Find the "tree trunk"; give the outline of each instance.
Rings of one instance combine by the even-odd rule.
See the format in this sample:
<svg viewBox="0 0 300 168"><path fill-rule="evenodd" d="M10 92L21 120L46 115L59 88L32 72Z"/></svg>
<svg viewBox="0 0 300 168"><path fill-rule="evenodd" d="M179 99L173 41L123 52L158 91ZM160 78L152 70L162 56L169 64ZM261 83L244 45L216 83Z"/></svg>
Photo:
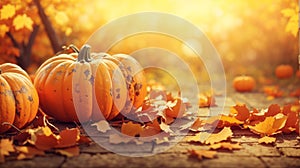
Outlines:
<svg viewBox="0 0 300 168"><path fill-rule="evenodd" d="M16 56L17 62L17 64L24 69L27 69L31 63L32 46L33 46L35 39L38 33L39 27L40 26L36 25L33 28L33 30L30 35L29 38L28 42L26 45L24 42L21 44L18 42L16 40L13 35L9 32L7 34L8 36L11 40L14 46L15 47L19 49L20 53L20 54L17 58Z"/></svg>
<svg viewBox="0 0 300 168"><path fill-rule="evenodd" d="M45 29L48 37L50 41L52 48L54 52L55 53L56 53L61 50L61 44L59 38L58 38L56 33L50 21L45 13L44 9L41 5L40 0L34 0L34 2L36 5L38 9L38 12Z"/></svg>

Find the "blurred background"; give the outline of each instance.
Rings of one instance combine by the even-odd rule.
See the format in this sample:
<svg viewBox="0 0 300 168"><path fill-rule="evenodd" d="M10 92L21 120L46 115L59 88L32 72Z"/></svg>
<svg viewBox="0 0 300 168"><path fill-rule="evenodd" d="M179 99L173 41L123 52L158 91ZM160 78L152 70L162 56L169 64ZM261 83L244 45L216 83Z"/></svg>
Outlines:
<svg viewBox="0 0 300 168"><path fill-rule="evenodd" d="M0 63L11 62L19 64L30 73L34 72L39 65L59 51L63 45L75 44L79 49L96 30L105 24L117 18L138 12L151 11L164 12L176 15L192 23L204 32L220 54L227 78L237 75L244 74L255 75L258 79L265 80L274 76L274 67L280 64L290 64L297 70L298 42L298 0L262 0L258 1L246 0L242 1L228 0L215 0L211 1L203 0L176 1L170 0L133 0L128 3L118 0L34 0L0 0ZM197 76L204 78L208 77L201 60L197 60L193 51L181 42L171 37L155 34L141 34L124 39L111 48L109 54L120 53L125 53L129 54L145 47L158 47L174 52L187 62L200 61L191 67Z"/></svg>

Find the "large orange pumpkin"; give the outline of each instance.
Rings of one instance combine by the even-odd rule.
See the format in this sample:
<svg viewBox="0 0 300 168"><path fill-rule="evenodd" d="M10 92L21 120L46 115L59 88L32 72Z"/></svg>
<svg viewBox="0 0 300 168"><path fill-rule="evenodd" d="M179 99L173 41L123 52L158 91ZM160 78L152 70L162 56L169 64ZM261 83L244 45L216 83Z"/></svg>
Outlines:
<svg viewBox="0 0 300 168"><path fill-rule="evenodd" d="M22 69L18 66L14 64L8 63L0 65L0 133L7 132L10 128L10 124L11 124L18 128L22 128L33 120L37 114L39 103L38 95L34 87L28 74ZM3 123L10 123L8 124L2 124Z"/></svg>
<svg viewBox="0 0 300 168"><path fill-rule="evenodd" d="M294 70L292 66L287 64L280 64L282 65L278 65L275 70L275 73L276 77L280 79L289 78L293 76Z"/></svg>
<svg viewBox="0 0 300 168"><path fill-rule="evenodd" d="M117 116L121 111L124 114L131 112L133 108L137 108L141 106L146 95L146 81L141 67L137 61L129 55L121 54L111 56L106 53L90 53L90 45L84 45L80 51L72 46L75 52L68 54L61 54L51 58L44 62L37 71L35 77L34 84L37 89L40 99L40 106L47 114L63 122L79 121L83 122L91 120L96 121L102 119L110 120Z"/></svg>
<svg viewBox="0 0 300 168"><path fill-rule="evenodd" d="M241 92L248 92L252 91L255 87L256 86L256 82L255 79L251 76L243 75L241 76L236 76L233 80L233 86L236 91Z"/></svg>

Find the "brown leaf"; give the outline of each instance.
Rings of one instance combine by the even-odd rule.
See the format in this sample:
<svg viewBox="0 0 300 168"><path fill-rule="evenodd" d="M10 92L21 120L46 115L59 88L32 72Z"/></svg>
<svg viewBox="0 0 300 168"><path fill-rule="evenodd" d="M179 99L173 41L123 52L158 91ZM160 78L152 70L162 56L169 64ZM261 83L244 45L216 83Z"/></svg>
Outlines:
<svg viewBox="0 0 300 168"><path fill-rule="evenodd" d="M52 134L48 136L44 135L36 135L36 139L34 143L35 147L41 150L48 150L55 147L58 143L58 137L53 134Z"/></svg>
<svg viewBox="0 0 300 168"><path fill-rule="evenodd" d="M8 139L0 139L0 163L5 162L5 156L9 156L10 151L11 152L15 152L14 145L13 146L13 141L12 141Z"/></svg>
<svg viewBox="0 0 300 168"><path fill-rule="evenodd" d="M80 138L80 130L77 128L74 128L70 129L66 129L60 132L59 137L58 144L53 148L63 148L75 146L77 142Z"/></svg>
<svg viewBox="0 0 300 168"><path fill-rule="evenodd" d="M258 143L266 143L264 144L274 143L276 140L276 138L274 137L265 136L261 138L258 140Z"/></svg>
<svg viewBox="0 0 300 168"><path fill-rule="evenodd" d="M204 125L204 121L199 118L198 117L194 123L193 123L189 129L189 130L197 132L195 131L201 131L202 126Z"/></svg>
<svg viewBox="0 0 300 168"><path fill-rule="evenodd" d="M79 147L77 146L72 147L63 149L59 149L55 150L56 152L60 154L65 156L70 157L78 156L80 153Z"/></svg>
<svg viewBox="0 0 300 168"><path fill-rule="evenodd" d="M79 145L80 144L85 144L89 145L92 141L90 138L84 135L80 135L80 139L77 141Z"/></svg>
<svg viewBox="0 0 300 168"><path fill-rule="evenodd" d="M250 112L248 108L247 108L245 104L241 104L243 105L239 105L233 106L233 109L237 111L237 116L236 114L235 118L241 121L246 121L250 116Z"/></svg>
<svg viewBox="0 0 300 168"><path fill-rule="evenodd" d="M121 127L121 133L122 133L129 136L133 136L133 137L137 135L139 135L139 133L143 131L143 129L141 125L140 124L136 124L131 121L127 122L129 123L123 123Z"/></svg>
<svg viewBox="0 0 300 168"><path fill-rule="evenodd" d="M156 135L160 133L162 131L157 129L157 128L151 126L147 126L143 128L143 129L140 133L140 137L147 137Z"/></svg>
<svg viewBox="0 0 300 168"><path fill-rule="evenodd" d="M268 110L265 114L266 117L273 116L274 116L279 113L281 112L280 106L277 104L273 104L269 106L268 109Z"/></svg>
<svg viewBox="0 0 300 168"><path fill-rule="evenodd" d="M91 126L96 126L98 131L102 132L103 133L108 132L106 131L111 130L111 128L109 124L106 120L102 120L98 122L92 124Z"/></svg>
<svg viewBox="0 0 300 168"><path fill-rule="evenodd" d="M235 143L235 144L227 142L220 142L222 143L218 143L210 145L210 149L215 149L213 150L218 149L224 149L233 150L237 150L242 148L239 143Z"/></svg>
<svg viewBox="0 0 300 168"><path fill-rule="evenodd" d="M201 159L206 158L211 159L216 157L217 156L217 152L216 151L202 150L198 150L190 149L192 150L188 150L188 152L190 155L191 156L196 157L200 160L203 160Z"/></svg>
<svg viewBox="0 0 300 168"><path fill-rule="evenodd" d="M15 148L17 149L16 150L20 152L20 153L17 157L18 160L27 159L33 158L34 157L38 155L38 156L42 156L46 154L45 153L43 150L40 150L34 147L30 146L19 146Z"/></svg>
<svg viewBox="0 0 300 168"><path fill-rule="evenodd" d="M14 136L13 137L14 142L18 144L19 145L23 145L27 143L28 141L29 139L30 141L31 135L31 134L27 132L22 132Z"/></svg>

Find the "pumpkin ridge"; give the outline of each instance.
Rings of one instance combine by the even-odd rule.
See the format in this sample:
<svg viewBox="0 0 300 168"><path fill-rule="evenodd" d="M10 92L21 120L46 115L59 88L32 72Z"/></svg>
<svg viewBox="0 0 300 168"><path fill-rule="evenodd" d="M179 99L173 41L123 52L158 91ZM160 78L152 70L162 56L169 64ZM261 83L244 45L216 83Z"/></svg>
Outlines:
<svg viewBox="0 0 300 168"><path fill-rule="evenodd" d="M0 85L1 83L0 92L0 100L1 98L0 105L1 110L0 113L0 133L6 132L6 131L10 129L11 126L9 125L2 125L3 122L7 122L11 124L13 124L15 116L15 100L13 95L9 94L7 94L7 91L10 91L11 89L7 81L0 75ZM7 101L2 101L2 100L6 100Z"/></svg>
<svg viewBox="0 0 300 168"><path fill-rule="evenodd" d="M16 114L14 118L13 125L19 128L23 127L27 122L29 117L28 112L28 108L26 104L26 100L24 95L28 92L27 86L25 86L23 82L24 78L27 79L25 76L23 79L23 76L19 74L9 73L5 73L1 76L6 80L12 91L13 96L15 100L15 104L13 105L17 108L15 110L15 114Z"/></svg>

